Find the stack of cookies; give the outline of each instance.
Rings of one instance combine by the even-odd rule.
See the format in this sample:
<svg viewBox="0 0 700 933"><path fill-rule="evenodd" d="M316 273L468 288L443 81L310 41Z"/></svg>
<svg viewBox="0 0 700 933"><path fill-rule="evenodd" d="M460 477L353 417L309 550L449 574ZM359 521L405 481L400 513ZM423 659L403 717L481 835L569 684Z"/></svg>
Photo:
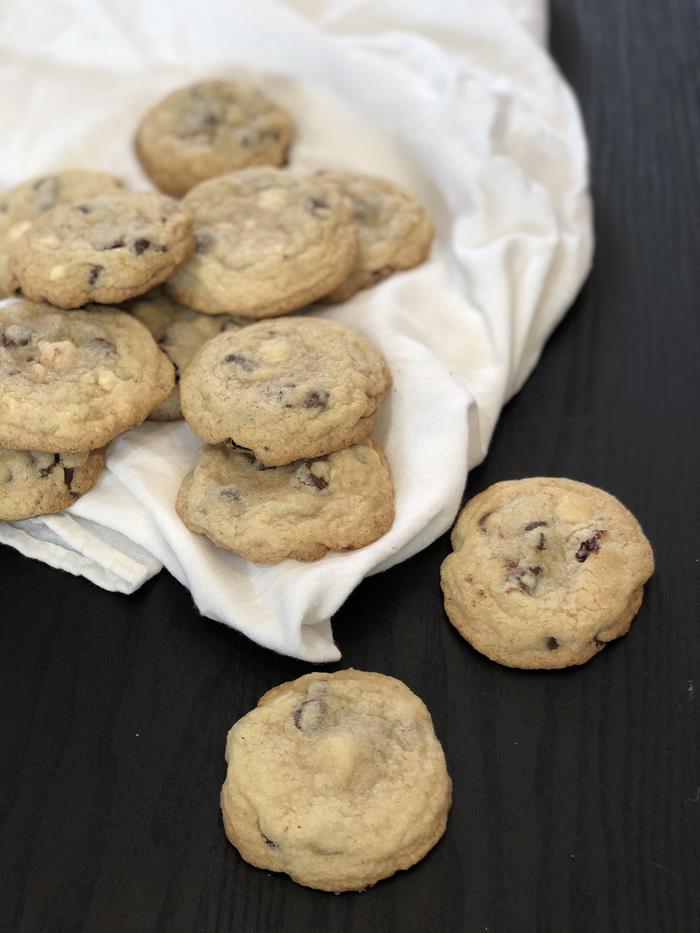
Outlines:
<svg viewBox="0 0 700 933"><path fill-rule="evenodd" d="M27 298L0 311L0 446L0 520L14 520L61 509L92 487L104 464L104 447L115 435L147 418L167 422L184 416L207 445L180 492L177 509L189 527L254 562L275 562L288 556L311 561L328 551L361 547L383 534L393 522L393 491L385 456L369 435L390 378L384 360L368 343L341 324L307 317L270 321L319 301L339 302L397 270L410 268L427 257L434 228L418 201L388 180L345 173L296 174L283 168L294 130L291 117L258 89L243 82L208 81L175 91L146 114L138 129L134 146L145 170L163 193L126 191L119 180L99 172L71 170L28 181L0 198L0 298L13 294Z"/></svg>
<svg viewBox="0 0 700 933"><path fill-rule="evenodd" d="M329 550L341 551L365 546L385 533L394 521L393 490L386 458L377 443L369 438L380 404L390 384L390 373L378 350L341 323L310 317L299 317L261 322L217 336L202 347L181 380L182 411L193 431L206 442L193 471L185 478L177 500L177 511L191 530L207 535L213 542L257 563L273 563L288 557L304 560L316 560Z"/></svg>

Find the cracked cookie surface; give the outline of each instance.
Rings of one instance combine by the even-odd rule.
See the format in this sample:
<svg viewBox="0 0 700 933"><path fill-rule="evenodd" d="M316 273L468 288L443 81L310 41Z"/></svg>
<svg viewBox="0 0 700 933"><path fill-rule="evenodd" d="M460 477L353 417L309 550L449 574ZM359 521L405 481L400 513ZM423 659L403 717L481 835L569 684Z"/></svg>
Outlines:
<svg viewBox="0 0 700 933"><path fill-rule="evenodd" d="M167 290L178 301L203 313L228 313L256 319L281 315L302 307L325 295L342 282L353 267L357 253L357 235L348 203L333 184L318 176L307 176L273 168L252 168L215 178L194 187L182 202L194 217L197 246L196 254L168 281Z"/></svg>
<svg viewBox="0 0 700 933"><path fill-rule="evenodd" d="M201 82L175 90L154 106L143 118L135 137L135 148L142 166L157 187L168 194L181 196L199 182L245 167L265 165L277 166L284 163L293 133L293 124L290 115L266 96L260 89L246 82L213 80Z"/></svg>
<svg viewBox="0 0 700 933"><path fill-rule="evenodd" d="M181 205L166 196L149 192L124 191L57 206L40 215L15 242L10 253L10 269L24 296L34 301L45 300L62 308L78 308L89 302L107 303L118 302L143 294L163 281L194 252L195 246L191 215Z"/></svg>
<svg viewBox="0 0 700 933"><path fill-rule="evenodd" d="M79 453L44 453L36 451L20 451L0 449L0 521L15 521L42 514L56 512L68 507L80 496L92 488L105 465L105 448Z"/></svg>
<svg viewBox="0 0 700 933"><path fill-rule="evenodd" d="M169 358L175 370L175 386L170 396L149 414L149 420L170 421L181 418L179 380L199 349L206 341L223 332L236 329L246 322L227 315L203 315L176 303L165 294L159 290L133 301L124 307L148 328L157 344Z"/></svg>
<svg viewBox="0 0 700 933"><path fill-rule="evenodd" d="M253 324L234 332L221 334L201 348L181 381L181 404L186 419L197 435L212 445L232 440L237 446L249 449L266 466L282 465L300 459L320 456L364 440L370 433L378 409L391 380L385 361L377 350L356 333L339 323L321 318L297 317Z"/></svg>
<svg viewBox="0 0 700 933"><path fill-rule="evenodd" d="M228 733L226 752L228 770L220 798L226 835L246 861L263 869L288 873L296 883L327 891L360 890L418 862L443 836L451 800L451 782L429 712L421 700L402 682L381 674L350 669L334 673L312 673L272 689L259 700L257 707L237 722Z"/></svg>
<svg viewBox="0 0 700 933"><path fill-rule="evenodd" d="M22 301L0 308L0 446L17 450L45 451L50 453L79 452L100 448L119 433L143 421L151 410L169 395L174 385L174 370L166 356L157 346L145 326L124 311L93 306L83 310L65 311L49 305Z"/></svg>
<svg viewBox="0 0 700 933"><path fill-rule="evenodd" d="M31 179L0 195L0 298L10 295L14 287L9 265L9 253L14 243L25 231L34 219L57 205L73 203L121 188L122 184L119 180L105 173L87 170L65 170Z"/></svg>
<svg viewBox="0 0 700 933"><path fill-rule="evenodd" d="M325 297L323 301L338 302L346 300L359 290L371 286L397 271L409 269L423 262L429 253L434 234L433 224L424 208L411 194L386 179L360 174L335 172L319 174L337 185L342 194L349 200L358 234L358 256L354 267L344 281Z"/></svg>
<svg viewBox="0 0 700 933"><path fill-rule="evenodd" d="M371 439L319 459L303 460L284 466L266 468L250 454L223 446L202 448L194 469L183 481L177 501L177 513L192 531L205 535L217 545L232 551L254 563L275 563L289 557L299 560L316 560L329 551L346 551L366 546L388 531L394 519L394 495L387 461L379 446Z"/></svg>
<svg viewBox="0 0 700 933"><path fill-rule="evenodd" d="M503 665L524 668L558 668L584 663L610 641L626 633L641 604L644 584L655 569L651 547L634 516L613 496L597 488L568 479L539 477L498 483L472 499L462 511L452 533L453 551L442 564L441 577L446 612L453 625L477 650Z"/></svg>

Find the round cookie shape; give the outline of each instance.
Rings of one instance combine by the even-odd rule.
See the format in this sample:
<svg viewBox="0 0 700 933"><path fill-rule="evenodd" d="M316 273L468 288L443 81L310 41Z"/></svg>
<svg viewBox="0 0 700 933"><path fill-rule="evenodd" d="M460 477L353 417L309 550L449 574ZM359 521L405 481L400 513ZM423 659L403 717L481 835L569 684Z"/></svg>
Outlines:
<svg viewBox="0 0 700 933"><path fill-rule="evenodd" d="M105 303L119 302L144 293L162 282L193 253L195 246L191 215L181 205L163 195L151 192L123 191L53 208L37 218L15 243L10 254L10 268L25 297L36 301L45 300L63 308L76 308L91 302Z"/></svg>
<svg viewBox="0 0 700 933"><path fill-rule="evenodd" d="M0 449L0 521L16 521L38 515L56 512L68 507L80 496L92 488L105 465L105 448L79 453L48 453Z"/></svg>
<svg viewBox="0 0 700 933"><path fill-rule="evenodd" d="M226 315L213 316L200 314L176 303L160 289L141 298L133 300L126 309L147 327L158 345L169 358L174 367L176 384L170 396L149 414L149 419L156 421L173 421L181 418L179 380L200 347L208 340L222 332L235 329L245 322Z"/></svg>
<svg viewBox="0 0 700 933"><path fill-rule="evenodd" d="M119 433L142 422L153 408L167 398L174 385L174 368L141 323L123 311L92 306L85 310L65 311L51 306L23 301L0 308L0 447L55 453L80 452L100 448Z"/></svg>
<svg viewBox="0 0 700 933"><path fill-rule="evenodd" d="M205 535L217 545L233 552L254 563L276 563L286 558L309 561L318 559L329 551L346 551L366 546L386 533L392 525L394 516L394 495L387 461L379 446L370 440L315 460L303 460L284 466L267 468L246 452L221 446L202 448L194 469L184 480L176 504L177 512L190 530Z"/></svg>
<svg viewBox="0 0 700 933"><path fill-rule="evenodd" d="M341 192L349 200L358 234L358 256L354 267L343 282L323 298L328 302L345 301L358 291L375 284L394 272L415 267L427 258L434 235L434 227L425 209L412 195L392 182L382 178L360 174L334 172L320 174L336 184Z"/></svg>
<svg viewBox="0 0 700 933"><path fill-rule="evenodd" d="M342 282L354 265L357 252L357 236L348 203L333 184L318 176L306 176L275 168L251 168L212 179L193 188L182 201L194 217L197 246L195 254L167 283L167 290L179 302L204 313L229 313L254 319L276 316L295 310L325 295Z"/></svg>
<svg viewBox="0 0 700 933"><path fill-rule="evenodd" d="M13 244L25 231L35 218L59 204L69 204L122 188L122 182L107 173L87 170L66 170L52 174L33 178L0 195L0 299L13 293L14 287L9 265L9 254Z"/></svg>
<svg viewBox="0 0 700 933"><path fill-rule="evenodd" d="M350 669L334 673L312 673L272 689L259 700L257 707L237 722L229 732L226 746L227 774L220 797L226 836L246 861L262 869L287 873L296 883L331 892L361 890L419 861L443 836L451 800L451 782L429 712L421 700L402 682L381 674Z"/></svg>
<svg viewBox="0 0 700 933"><path fill-rule="evenodd" d="M195 433L210 445L231 440L235 445L249 449L265 466L278 466L300 459L318 457L362 441L369 437L380 404L390 383L390 373L380 353L356 333L339 323L321 318L300 317L257 323L233 332L221 334L202 347L181 380L181 401L183 414Z"/></svg>
<svg viewBox="0 0 700 933"><path fill-rule="evenodd" d="M540 477L498 483L472 499L463 510L452 532L453 551L442 564L441 577L446 612L453 625L474 648L502 665L523 668L558 668L585 663L610 641L626 633L642 602L643 586L655 569L652 550L636 519L617 499L602 490L569 479Z"/></svg>
<svg viewBox="0 0 700 933"><path fill-rule="evenodd" d="M199 82L172 92L154 106L143 118L135 138L135 149L142 166L157 187L168 194L181 196L199 182L245 167L265 165L277 166L284 163L293 133L293 122L288 113L268 98L260 89L246 82L214 80Z"/></svg>

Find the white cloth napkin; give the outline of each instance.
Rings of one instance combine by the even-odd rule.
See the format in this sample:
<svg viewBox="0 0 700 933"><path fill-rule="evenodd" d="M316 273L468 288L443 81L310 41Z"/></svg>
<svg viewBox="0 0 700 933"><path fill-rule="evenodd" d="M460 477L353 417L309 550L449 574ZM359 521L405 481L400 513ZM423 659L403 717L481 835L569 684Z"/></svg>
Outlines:
<svg viewBox="0 0 700 933"><path fill-rule="evenodd" d="M299 128L290 163L294 169L345 168L385 175L413 190L435 218L439 234L429 262L321 313L350 325L381 348L393 371L394 385L374 431L388 453L396 489L396 524L372 546L307 565L289 560L271 568L252 565L186 530L172 506L181 480L195 459L198 442L184 423L146 424L117 438L110 446L107 469L93 490L64 513L0 526L0 539L25 554L119 592L131 593L164 566L190 590L199 610L279 652L319 663L338 659L329 619L361 579L414 555L450 527L458 509L468 469L484 458L500 409L531 372L547 338L577 292L591 264L592 236L585 139L576 102L543 47L547 14L543 0L430 0L301 0L286 4L258 0L226 4L176 0L57 0L53 4L8 0L0 10L0 123L5 129L0 155L0 184L10 186L33 174L66 167L90 167L114 172L136 186L147 187L130 147L133 131L143 111L173 87L202 77L246 75L262 82L292 113Z"/></svg>

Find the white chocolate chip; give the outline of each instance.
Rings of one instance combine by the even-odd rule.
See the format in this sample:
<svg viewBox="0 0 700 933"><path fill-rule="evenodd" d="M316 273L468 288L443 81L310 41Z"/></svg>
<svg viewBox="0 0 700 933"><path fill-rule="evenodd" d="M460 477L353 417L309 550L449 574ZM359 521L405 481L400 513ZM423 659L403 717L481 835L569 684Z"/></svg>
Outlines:
<svg viewBox="0 0 700 933"><path fill-rule="evenodd" d="M591 519L594 513L594 509L591 503L584 497L574 494L569 494L563 498L557 506L556 513L558 518L563 521L573 524L577 524L585 522Z"/></svg>
<svg viewBox="0 0 700 933"><path fill-rule="evenodd" d="M13 225L7 233L8 239L15 240L19 239L22 235L31 225L31 221L25 221Z"/></svg>
<svg viewBox="0 0 700 933"><path fill-rule="evenodd" d="M65 266L61 265L56 265L51 268L49 273L49 277L51 281L55 281L64 277L65 273Z"/></svg>

